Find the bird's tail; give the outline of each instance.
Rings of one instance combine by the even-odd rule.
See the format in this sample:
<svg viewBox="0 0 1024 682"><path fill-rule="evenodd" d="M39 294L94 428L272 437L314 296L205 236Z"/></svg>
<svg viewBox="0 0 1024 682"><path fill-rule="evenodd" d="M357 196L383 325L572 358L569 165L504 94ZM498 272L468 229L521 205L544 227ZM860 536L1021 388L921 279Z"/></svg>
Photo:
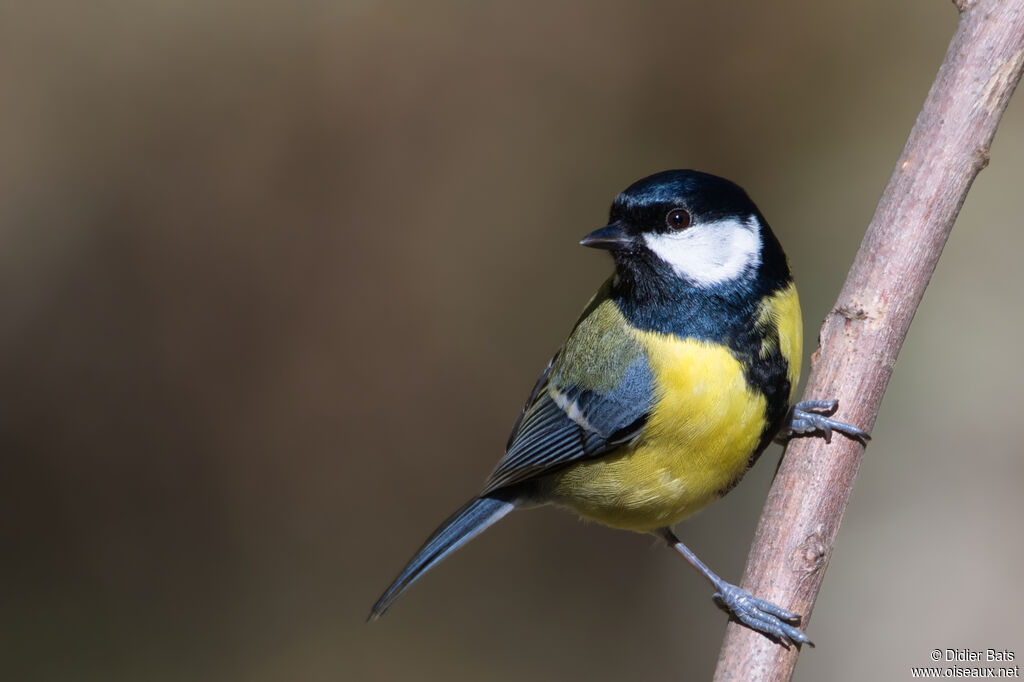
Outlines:
<svg viewBox="0 0 1024 682"><path fill-rule="evenodd" d="M460 547L513 510L514 506L511 502L491 497L480 497L472 500L463 506L444 522L424 544L386 591L382 595L373 607L369 620L375 620L414 582L424 573Z"/></svg>

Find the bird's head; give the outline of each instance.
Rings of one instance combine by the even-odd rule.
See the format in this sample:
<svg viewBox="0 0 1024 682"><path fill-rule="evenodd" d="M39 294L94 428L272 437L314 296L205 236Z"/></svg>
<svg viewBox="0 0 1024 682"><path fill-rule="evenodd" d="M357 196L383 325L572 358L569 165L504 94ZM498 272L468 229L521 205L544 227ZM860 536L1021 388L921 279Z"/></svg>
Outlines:
<svg viewBox="0 0 1024 682"><path fill-rule="evenodd" d="M756 278L766 260L780 262L785 268L785 257L758 209L741 187L725 179L693 170L668 170L640 179L616 197L611 206L609 224L587 235L580 243L586 246L609 250L613 255L620 280L645 290L686 289L707 289Z"/></svg>

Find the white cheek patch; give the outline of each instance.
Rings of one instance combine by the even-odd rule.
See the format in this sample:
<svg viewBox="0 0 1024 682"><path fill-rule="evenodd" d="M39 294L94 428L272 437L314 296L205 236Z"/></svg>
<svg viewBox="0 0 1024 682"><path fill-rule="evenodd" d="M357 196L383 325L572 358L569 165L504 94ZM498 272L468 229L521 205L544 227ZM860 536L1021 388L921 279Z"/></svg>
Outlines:
<svg viewBox="0 0 1024 682"><path fill-rule="evenodd" d="M746 221L731 219L710 223L694 225L681 231L663 234L644 234L645 245L678 274L699 286L710 286L737 278L749 269L757 268L761 261L761 239L756 218L752 217Z"/></svg>

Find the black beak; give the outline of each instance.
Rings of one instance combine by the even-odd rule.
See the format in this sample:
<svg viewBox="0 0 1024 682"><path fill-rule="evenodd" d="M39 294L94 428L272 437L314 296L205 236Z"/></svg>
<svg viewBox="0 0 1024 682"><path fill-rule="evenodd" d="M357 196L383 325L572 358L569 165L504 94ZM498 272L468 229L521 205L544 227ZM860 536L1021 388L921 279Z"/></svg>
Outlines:
<svg viewBox="0 0 1024 682"><path fill-rule="evenodd" d="M581 245L589 247L610 250L615 250L627 248L633 244L633 238L624 231L620 224L616 223L612 223L596 230L584 237L580 242Z"/></svg>

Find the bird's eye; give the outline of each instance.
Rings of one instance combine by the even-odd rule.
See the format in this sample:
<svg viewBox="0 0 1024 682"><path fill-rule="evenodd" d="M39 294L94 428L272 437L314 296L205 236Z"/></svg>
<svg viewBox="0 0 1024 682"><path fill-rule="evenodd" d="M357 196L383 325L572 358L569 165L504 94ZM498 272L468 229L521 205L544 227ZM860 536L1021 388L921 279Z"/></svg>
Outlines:
<svg viewBox="0 0 1024 682"><path fill-rule="evenodd" d="M674 209L669 211L665 220L667 227L673 230L682 230L690 225L691 217L688 211L681 209Z"/></svg>

